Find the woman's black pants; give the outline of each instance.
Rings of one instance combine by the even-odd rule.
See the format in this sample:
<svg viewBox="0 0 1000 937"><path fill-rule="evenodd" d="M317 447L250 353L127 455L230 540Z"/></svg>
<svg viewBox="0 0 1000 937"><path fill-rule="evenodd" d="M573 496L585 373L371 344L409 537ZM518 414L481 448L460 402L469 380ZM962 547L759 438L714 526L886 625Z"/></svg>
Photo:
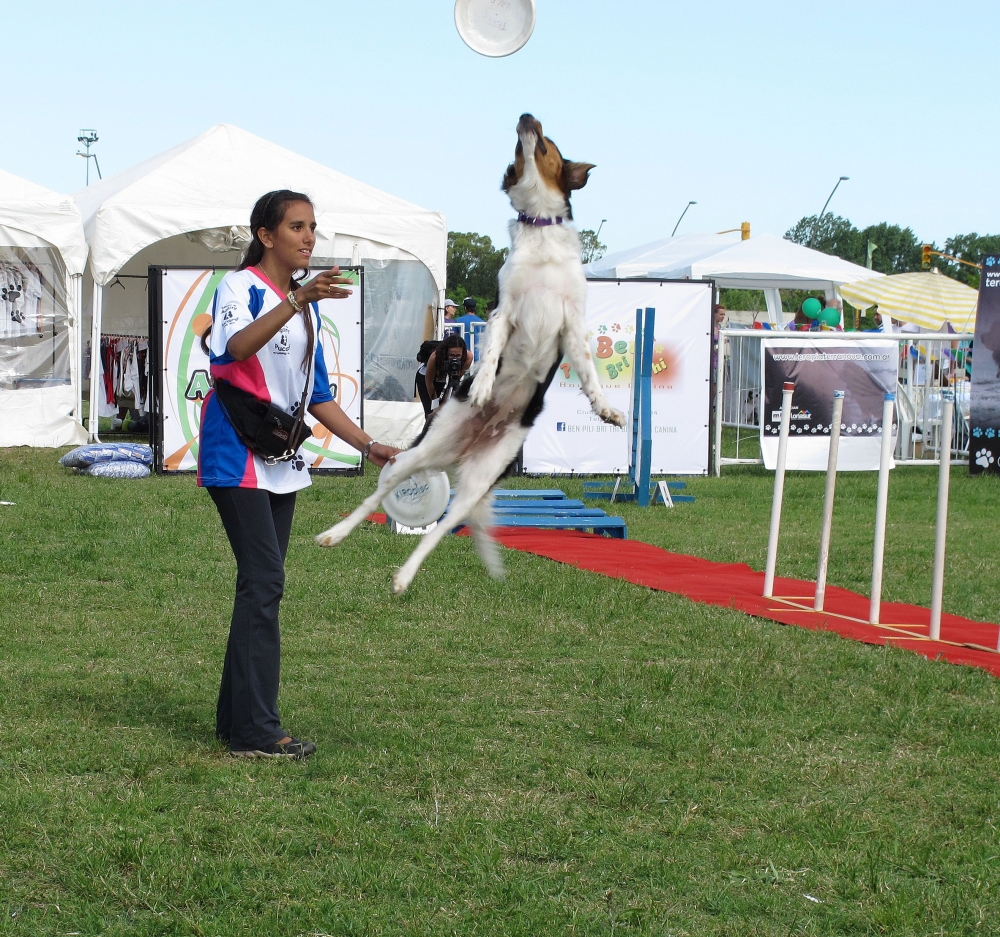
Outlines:
<svg viewBox="0 0 1000 937"><path fill-rule="evenodd" d="M254 749L281 740L286 734L281 726L277 708L280 668L279 607L284 585L284 566L295 503L295 493L279 495L262 489L209 487L208 491L217 507L237 562L236 593L217 708L217 735L235 751Z"/></svg>

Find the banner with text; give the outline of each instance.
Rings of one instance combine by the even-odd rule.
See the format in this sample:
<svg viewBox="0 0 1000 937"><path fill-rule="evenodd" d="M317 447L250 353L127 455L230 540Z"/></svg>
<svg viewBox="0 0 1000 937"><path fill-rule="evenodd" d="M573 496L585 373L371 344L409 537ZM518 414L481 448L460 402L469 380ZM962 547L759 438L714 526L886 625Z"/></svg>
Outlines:
<svg viewBox="0 0 1000 937"><path fill-rule="evenodd" d="M211 323L211 299L227 269L163 268L160 281L161 309L160 335L162 387L161 411L162 471L195 471L202 402L211 388L208 359L199 340ZM362 415L362 373L363 271L359 268L344 268L344 276L350 275L356 284L349 298L319 302L319 311L322 321L321 339L331 387L336 400L352 420L360 424ZM311 469L356 469L361 454L306 416L314 434L301 447Z"/></svg>
<svg viewBox="0 0 1000 937"><path fill-rule="evenodd" d="M845 391L838 460L838 471L875 471L879 468L884 394L897 391L898 342L889 340L825 341L796 338L763 340L761 448L765 467L772 470L776 467L782 400L782 384L789 381L794 382L786 469L791 470L825 471L827 467L834 390ZM891 432L896 433L895 415Z"/></svg>
<svg viewBox="0 0 1000 937"><path fill-rule="evenodd" d="M707 474L709 453L710 363L713 286L710 282L647 280L590 280L587 284L586 317L587 335L603 391L611 405L630 416L634 367L636 309L655 308L652 389L652 474ZM578 375L565 359L546 394L545 406L528 435L524 448L524 471L542 474L628 473L631 425L625 430L600 422L582 391Z"/></svg>
<svg viewBox="0 0 1000 937"><path fill-rule="evenodd" d="M975 363L972 370L970 410L970 475L985 472L1000 472L1000 256L991 255L983 258L975 333Z"/></svg>

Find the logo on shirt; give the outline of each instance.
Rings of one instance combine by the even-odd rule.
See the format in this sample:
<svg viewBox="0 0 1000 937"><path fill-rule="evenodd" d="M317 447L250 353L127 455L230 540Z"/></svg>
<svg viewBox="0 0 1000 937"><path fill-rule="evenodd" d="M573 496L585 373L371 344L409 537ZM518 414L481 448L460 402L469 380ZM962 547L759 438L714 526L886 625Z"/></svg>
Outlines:
<svg viewBox="0 0 1000 937"><path fill-rule="evenodd" d="M274 343L273 350L275 354L288 355L290 346L289 339L289 331L287 327L283 327L278 331L277 339Z"/></svg>
<svg viewBox="0 0 1000 937"><path fill-rule="evenodd" d="M222 320L223 324L228 324L234 320L239 310L238 304L234 303L229 303L222 307Z"/></svg>

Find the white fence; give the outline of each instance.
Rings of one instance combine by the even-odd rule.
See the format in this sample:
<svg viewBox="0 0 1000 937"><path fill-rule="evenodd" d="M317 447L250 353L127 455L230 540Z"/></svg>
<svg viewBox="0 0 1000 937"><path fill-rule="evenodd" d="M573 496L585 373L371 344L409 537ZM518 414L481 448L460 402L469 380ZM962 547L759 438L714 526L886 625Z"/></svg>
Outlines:
<svg viewBox="0 0 1000 937"><path fill-rule="evenodd" d="M898 339L899 349L897 404L900 428L895 453L896 465L931 465L940 463L942 390L948 387L956 392L950 457L954 463L965 464L968 458L972 334L841 332L801 332L812 341ZM763 464L759 452L762 381L761 368L761 340L793 336L800 333L755 329L725 329L720 332L716 361L715 472L719 476L724 465ZM735 442L735 454L723 457L723 446L730 450ZM729 428L735 438L724 437L723 428Z"/></svg>

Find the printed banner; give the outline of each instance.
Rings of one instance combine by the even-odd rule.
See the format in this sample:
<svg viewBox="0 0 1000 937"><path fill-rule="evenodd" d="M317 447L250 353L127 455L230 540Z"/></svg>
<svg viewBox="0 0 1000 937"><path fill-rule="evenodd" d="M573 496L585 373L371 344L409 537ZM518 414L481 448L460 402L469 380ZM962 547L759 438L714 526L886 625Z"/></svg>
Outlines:
<svg viewBox="0 0 1000 937"><path fill-rule="evenodd" d="M971 382L970 439L970 474L1000 471L1000 256L993 255L983 258L974 344L975 351Z"/></svg>
<svg viewBox="0 0 1000 937"><path fill-rule="evenodd" d="M587 282L586 329L600 382L609 403L627 415L631 414L636 309L655 308L652 389L652 474L707 474L709 453L710 378L711 326L713 287L709 282L646 280L592 280ZM524 469L531 474L624 474L628 472L631 422L628 431L600 422L582 391L577 374L564 359L546 395L545 406L524 443Z"/></svg>
<svg viewBox="0 0 1000 937"><path fill-rule="evenodd" d="M201 336L211 323L211 302L216 289L227 269L164 268L161 275L162 347L162 471L196 471L198 439L202 402L211 388L208 359L201 346ZM362 345L363 293L360 268L344 268L344 276L350 275L356 285L349 299L320 301L319 307L322 323L321 339L331 387L337 401L351 419L360 424L362 416ZM314 429L314 435L304 443L302 448L311 469L355 469L359 464L360 454L308 416L307 421Z"/></svg>
<svg viewBox="0 0 1000 937"><path fill-rule="evenodd" d="M796 338L762 340L763 363L762 380L761 449L765 467L772 470L776 467L782 400L782 384L790 381L794 383L786 469L791 470L823 471L827 468L834 390L845 391L838 460L838 471L866 471L879 469L884 394L897 392L898 342L889 340L825 341ZM895 414L890 432L897 433Z"/></svg>

